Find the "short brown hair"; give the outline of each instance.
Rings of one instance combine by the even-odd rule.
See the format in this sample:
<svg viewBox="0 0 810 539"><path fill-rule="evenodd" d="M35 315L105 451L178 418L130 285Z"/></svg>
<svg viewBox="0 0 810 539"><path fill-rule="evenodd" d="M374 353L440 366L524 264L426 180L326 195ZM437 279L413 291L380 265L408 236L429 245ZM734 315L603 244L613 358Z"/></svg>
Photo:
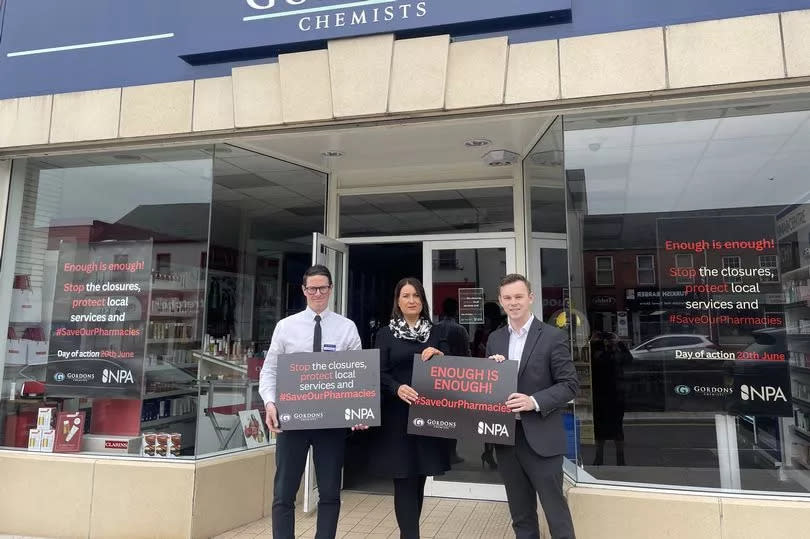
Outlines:
<svg viewBox="0 0 810 539"><path fill-rule="evenodd" d="M304 272L302 285L307 287L307 282L308 278L318 276L322 276L328 279L329 287L333 284L330 270L324 265L317 264L310 267Z"/></svg>
<svg viewBox="0 0 810 539"><path fill-rule="evenodd" d="M526 277L520 274L514 273L506 275L500 282L499 285L499 294L501 288L505 286L518 282L523 282L526 286L529 293L532 293L532 288L531 284Z"/></svg>

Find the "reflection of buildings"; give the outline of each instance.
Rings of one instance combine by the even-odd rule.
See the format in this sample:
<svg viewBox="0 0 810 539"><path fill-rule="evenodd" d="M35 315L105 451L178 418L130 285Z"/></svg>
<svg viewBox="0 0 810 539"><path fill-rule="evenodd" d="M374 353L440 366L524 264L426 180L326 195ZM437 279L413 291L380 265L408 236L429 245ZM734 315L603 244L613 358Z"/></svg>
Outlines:
<svg viewBox="0 0 810 539"><path fill-rule="evenodd" d="M592 329L615 333L635 345L658 335L670 333L705 334L725 349L737 350L751 343L751 332L766 326L717 323L684 323L670 318L673 314L710 315L726 314L767 315L782 316L781 285L779 281L778 254L775 246L761 251L747 248L702 251L666 250L664 246L667 240L685 242L703 239L722 241L765 239L775 239L774 218L768 215L739 218L743 210L735 210L729 217L712 217L708 228L700 212L586 217L583 260L583 274L586 306ZM701 277L698 270L702 267L718 270L751 269L771 269L774 277ZM737 302L751 302L748 309L687 309L687 301L711 300ZM707 292L690 290L689 286L713 284L728 290ZM733 285L756 285L758 292L732 292Z"/></svg>

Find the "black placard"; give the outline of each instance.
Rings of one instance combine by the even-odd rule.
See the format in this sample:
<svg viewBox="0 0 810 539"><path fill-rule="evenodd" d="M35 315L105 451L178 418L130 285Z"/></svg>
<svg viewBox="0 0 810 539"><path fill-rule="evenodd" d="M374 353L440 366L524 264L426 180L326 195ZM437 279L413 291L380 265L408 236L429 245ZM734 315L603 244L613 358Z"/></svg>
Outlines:
<svg viewBox="0 0 810 539"><path fill-rule="evenodd" d="M152 241L121 241L78 245L65 242L60 245L57 269L46 378L46 394L55 397L91 397L137 399L141 398L151 275Z"/></svg>
<svg viewBox="0 0 810 539"><path fill-rule="evenodd" d="M281 430L344 428L360 424L371 426L380 426L380 383L379 370L380 362L379 349L358 351L284 354L278 356L277 379L277 406Z"/></svg>
<svg viewBox="0 0 810 539"><path fill-rule="evenodd" d="M419 399L410 407L408 433L413 434L456 439L471 439L514 446L515 413L509 411L505 404L508 396L516 391L519 362L512 361L497 362L487 359L447 356L436 357L426 362L417 354L414 360L412 386L419 394Z"/></svg>
<svg viewBox="0 0 810 539"><path fill-rule="evenodd" d="M789 417L793 415L789 372L787 362L750 361L677 361L668 363L664 376L666 393L666 411L714 412L738 415Z"/></svg>

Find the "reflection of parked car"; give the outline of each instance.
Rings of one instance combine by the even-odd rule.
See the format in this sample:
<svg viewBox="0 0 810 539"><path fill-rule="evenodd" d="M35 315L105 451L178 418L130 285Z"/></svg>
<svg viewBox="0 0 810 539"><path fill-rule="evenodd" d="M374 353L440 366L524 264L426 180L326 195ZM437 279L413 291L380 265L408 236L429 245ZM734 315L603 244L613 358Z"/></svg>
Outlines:
<svg viewBox="0 0 810 539"><path fill-rule="evenodd" d="M741 351L738 355L741 359L777 359L772 355L777 354L787 355L786 329L782 328L767 328L752 331L751 335L754 341ZM767 353L769 357L765 357Z"/></svg>
<svg viewBox="0 0 810 539"><path fill-rule="evenodd" d="M718 348L709 338L708 336L691 334L663 334L655 337L646 341L631 349L630 352L635 359L675 359L675 350L689 351L706 350L717 350Z"/></svg>

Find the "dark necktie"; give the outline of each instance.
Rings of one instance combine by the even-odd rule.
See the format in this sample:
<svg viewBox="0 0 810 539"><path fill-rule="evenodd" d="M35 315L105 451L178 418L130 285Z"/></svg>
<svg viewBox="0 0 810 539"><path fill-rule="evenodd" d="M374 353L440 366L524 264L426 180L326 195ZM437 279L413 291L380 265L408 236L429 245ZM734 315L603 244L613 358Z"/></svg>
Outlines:
<svg viewBox="0 0 810 539"><path fill-rule="evenodd" d="M322 352L322 337L321 316L317 314L314 319L315 323L313 339L313 352Z"/></svg>

